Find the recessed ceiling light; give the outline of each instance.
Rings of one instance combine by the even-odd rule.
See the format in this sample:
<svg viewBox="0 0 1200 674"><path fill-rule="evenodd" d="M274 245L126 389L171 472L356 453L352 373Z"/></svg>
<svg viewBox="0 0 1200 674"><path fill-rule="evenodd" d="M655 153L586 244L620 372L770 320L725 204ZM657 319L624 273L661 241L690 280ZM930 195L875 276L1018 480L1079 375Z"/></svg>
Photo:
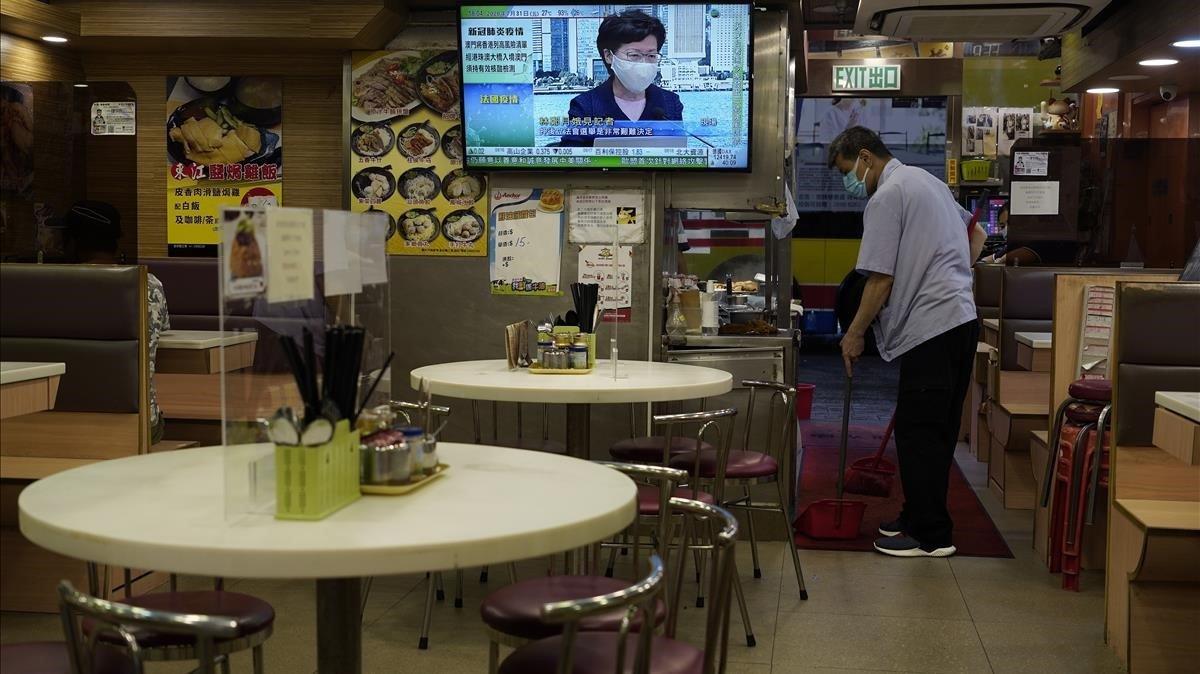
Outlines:
<svg viewBox="0 0 1200 674"><path fill-rule="evenodd" d="M1086 92L1092 94L1106 94L1117 93L1120 91L1118 88L1110 87L1096 87L1087 89Z"/></svg>
<svg viewBox="0 0 1200 674"><path fill-rule="evenodd" d="M1200 38L1189 38L1172 43L1172 46L1180 48L1200 48Z"/></svg>
<svg viewBox="0 0 1200 674"><path fill-rule="evenodd" d="M67 38L60 36L47 35L42 37L41 39L47 42L54 43L64 43L69 42Z"/></svg>
<svg viewBox="0 0 1200 674"><path fill-rule="evenodd" d="M1149 76L1145 75L1132 74L1130 75L1124 75L1110 76L1108 79L1116 81L1133 81L1140 80L1149 79Z"/></svg>
<svg viewBox="0 0 1200 674"><path fill-rule="evenodd" d="M1157 58L1155 59L1148 59L1139 61L1139 65L1153 67L1168 66L1177 64L1179 60L1167 58Z"/></svg>
<svg viewBox="0 0 1200 674"><path fill-rule="evenodd" d="M77 83L73 85L76 88L87 88L89 85L85 83Z"/></svg>

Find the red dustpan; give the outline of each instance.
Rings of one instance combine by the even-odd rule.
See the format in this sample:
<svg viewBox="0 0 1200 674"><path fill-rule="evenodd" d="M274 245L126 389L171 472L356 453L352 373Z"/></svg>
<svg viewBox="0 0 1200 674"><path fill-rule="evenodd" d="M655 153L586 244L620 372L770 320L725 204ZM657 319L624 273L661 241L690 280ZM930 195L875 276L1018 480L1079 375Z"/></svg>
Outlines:
<svg viewBox="0 0 1200 674"><path fill-rule="evenodd" d="M896 472L896 465L882 457L894 431L895 413L893 413L878 449L873 456L856 460L845 473L844 482L846 492L864 495L886 497L890 495Z"/></svg>
<svg viewBox="0 0 1200 674"><path fill-rule="evenodd" d="M852 384L852 378L848 376L846 382L841 433L840 452L840 465L837 475L837 499L821 499L812 503L800 514L795 523L796 530L807 537L817 539L853 539L858 537L866 505L863 501L842 499L844 486L843 477L845 473Z"/></svg>

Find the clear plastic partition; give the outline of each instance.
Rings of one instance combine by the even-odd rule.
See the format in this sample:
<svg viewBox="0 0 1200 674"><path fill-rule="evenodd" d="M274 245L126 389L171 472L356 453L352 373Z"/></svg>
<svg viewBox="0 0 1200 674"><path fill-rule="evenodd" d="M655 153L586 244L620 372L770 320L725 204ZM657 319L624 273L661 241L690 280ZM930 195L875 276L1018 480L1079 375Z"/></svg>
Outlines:
<svg viewBox="0 0 1200 674"><path fill-rule="evenodd" d="M274 440L294 434L294 444L314 443L322 428L347 418L352 428L358 410L386 402L391 382L385 366L391 351L388 284L385 245L391 224L385 214L291 208L229 208L222 211L220 254L221 294L220 343L213 356L219 363L217 392L225 459L225 511L227 520L253 513L273 513L275 501Z"/></svg>

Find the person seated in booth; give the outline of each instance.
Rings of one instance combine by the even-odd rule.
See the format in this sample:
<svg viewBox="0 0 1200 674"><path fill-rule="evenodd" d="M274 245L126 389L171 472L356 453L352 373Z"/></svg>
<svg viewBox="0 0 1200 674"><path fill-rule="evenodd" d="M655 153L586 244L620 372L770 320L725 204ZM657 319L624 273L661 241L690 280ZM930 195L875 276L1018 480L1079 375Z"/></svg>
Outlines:
<svg viewBox="0 0 1200 674"><path fill-rule="evenodd" d="M74 204L64 218L68 258L80 264L114 265L123 263L118 254L118 242L122 234L119 211L113 205L100 201L81 201ZM162 282L152 274L147 274L149 340L148 344L149 400L151 416L151 444L159 443L163 436L166 425L157 402L154 378L157 347L161 333L170 329L169 313Z"/></svg>
<svg viewBox="0 0 1200 674"><path fill-rule="evenodd" d="M660 20L639 10L628 10L605 18L598 29L596 43L609 76L603 83L573 98L569 104L568 118L575 120L587 118L623 121L683 121L683 105L679 96L654 84L659 72L660 51L666 39L666 28ZM561 146L592 147L595 136L563 136Z"/></svg>

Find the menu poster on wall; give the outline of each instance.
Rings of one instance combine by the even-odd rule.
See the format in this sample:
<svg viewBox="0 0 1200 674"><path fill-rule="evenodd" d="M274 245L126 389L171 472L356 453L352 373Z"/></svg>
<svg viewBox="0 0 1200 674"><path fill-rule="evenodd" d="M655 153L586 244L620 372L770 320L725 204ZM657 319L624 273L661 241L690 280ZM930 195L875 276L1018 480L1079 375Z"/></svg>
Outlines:
<svg viewBox="0 0 1200 674"><path fill-rule="evenodd" d="M489 238L488 254L492 294L561 296L560 281L564 223L564 192L560 189L538 188L534 189L501 189L490 192L492 208L489 218Z"/></svg>
<svg viewBox="0 0 1200 674"><path fill-rule="evenodd" d="M993 107L968 107L963 109L962 148L962 155L995 158L998 153L998 131L1002 121L1000 117L1000 109Z"/></svg>
<svg viewBox="0 0 1200 674"><path fill-rule="evenodd" d="M621 244L640 244L644 242L645 220L645 194L639 190L571 190L568 194L568 241L579 244L612 243L614 239L614 227L619 228Z"/></svg>
<svg viewBox="0 0 1200 674"><path fill-rule="evenodd" d="M612 244L606 246L600 245L581 246L578 257L578 283L595 283L600 286L599 305L603 322L632 322L632 285L633 249L629 246L621 246L619 256L614 256ZM619 261L614 265L614 257L619 257Z"/></svg>
<svg viewBox="0 0 1200 674"><path fill-rule="evenodd" d="M282 200L282 77L172 76L166 79L167 233L168 254L175 256L215 256L220 238L222 208L229 206L278 206Z"/></svg>
<svg viewBox="0 0 1200 674"><path fill-rule="evenodd" d="M464 140L461 113L459 61L457 51L438 49L418 50L357 52L352 55L350 166L351 209L357 212L381 211L388 216L387 253L397 255L479 257L486 255L487 184L485 174L463 171Z"/></svg>
<svg viewBox="0 0 1200 674"><path fill-rule="evenodd" d="M91 107L90 129L91 135L136 135L136 101L113 101L103 102L99 101L93 103Z"/></svg>
<svg viewBox="0 0 1200 674"><path fill-rule="evenodd" d="M32 190L34 171L34 138L33 91L29 84L0 83L0 164L0 194L28 195Z"/></svg>

